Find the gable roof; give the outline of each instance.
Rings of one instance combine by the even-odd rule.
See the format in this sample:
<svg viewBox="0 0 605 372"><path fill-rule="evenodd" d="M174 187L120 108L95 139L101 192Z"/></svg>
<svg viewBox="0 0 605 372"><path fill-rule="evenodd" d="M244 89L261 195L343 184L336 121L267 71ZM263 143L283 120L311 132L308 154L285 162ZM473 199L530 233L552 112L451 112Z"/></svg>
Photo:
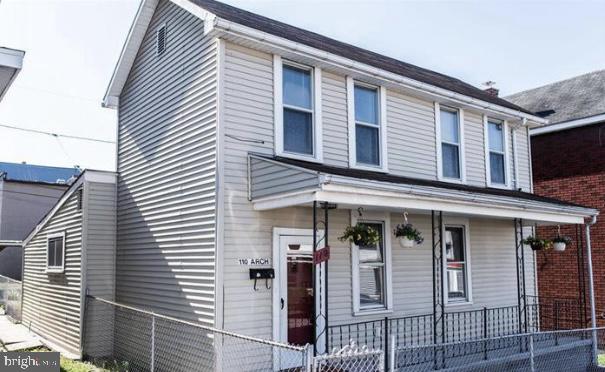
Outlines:
<svg viewBox="0 0 605 372"><path fill-rule="evenodd" d="M0 174L2 179L17 181L34 182L56 184L64 184L73 177L76 177L80 174L81 170L77 168L67 168L15 163L0 162Z"/></svg>
<svg viewBox="0 0 605 372"><path fill-rule="evenodd" d="M406 78L429 87L435 87L467 98L483 107L487 105L493 105L529 116L538 123L544 123L530 111L498 97L491 95L480 89L458 79L423 68L312 32L213 0L171 0L176 4L199 16L205 15L208 21L214 16L214 27L222 20L261 32L343 58ZM139 47L146 28L152 16L158 0L143 0L136 17L106 93L104 103L105 107L116 107L118 97L122 89Z"/></svg>
<svg viewBox="0 0 605 372"><path fill-rule="evenodd" d="M508 96L507 99L532 111L549 120L549 126L555 126L562 123L594 117L605 114L605 69L593 72L525 91ZM547 127L539 129L548 130ZM584 121L589 124L588 120Z"/></svg>

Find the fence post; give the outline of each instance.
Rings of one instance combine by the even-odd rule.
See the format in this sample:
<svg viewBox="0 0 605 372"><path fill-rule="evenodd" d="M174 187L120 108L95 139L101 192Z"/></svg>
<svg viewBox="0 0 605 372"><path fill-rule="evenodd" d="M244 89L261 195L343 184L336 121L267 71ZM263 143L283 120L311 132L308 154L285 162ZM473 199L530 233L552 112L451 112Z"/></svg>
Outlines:
<svg viewBox="0 0 605 372"><path fill-rule="evenodd" d="M530 333L529 337L530 341L529 349L530 351L530 360L531 372L534 372L535 370L535 363L534 356L535 358L534 352L533 333Z"/></svg>
<svg viewBox="0 0 605 372"><path fill-rule="evenodd" d="M389 358L389 337L390 339L389 332L389 321L388 317L385 317L384 320L385 324L384 331L384 338L385 342L384 347L384 362L385 370L388 371L389 369L389 362L388 364Z"/></svg>
<svg viewBox="0 0 605 372"><path fill-rule="evenodd" d="M305 370L308 372L313 372L315 368L314 357L313 358L312 346L308 343L305 348L306 362L305 360L306 366Z"/></svg>
<svg viewBox="0 0 605 372"><path fill-rule="evenodd" d="M152 312L151 334L151 351L150 372L154 372L155 348L155 316Z"/></svg>
<svg viewBox="0 0 605 372"><path fill-rule="evenodd" d="M397 347L395 339L395 335L391 335L391 351L389 361L389 367L390 371L395 371L396 369L395 363L396 347Z"/></svg>
<svg viewBox="0 0 605 372"><path fill-rule="evenodd" d="M487 327L488 323L487 318L487 307L483 307L483 335L484 343L483 341L484 351L484 360L488 360L487 349L487 340L488 332Z"/></svg>
<svg viewBox="0 0 605 372"><path fill-rule="evenodd" d="M560 304L556 299L554 303L555 305L555 320L554 318L555 324L555 331L558 331L559 329L559 304ZM555 345L559 346L558 333L558 332L555 332Z"/></svg>

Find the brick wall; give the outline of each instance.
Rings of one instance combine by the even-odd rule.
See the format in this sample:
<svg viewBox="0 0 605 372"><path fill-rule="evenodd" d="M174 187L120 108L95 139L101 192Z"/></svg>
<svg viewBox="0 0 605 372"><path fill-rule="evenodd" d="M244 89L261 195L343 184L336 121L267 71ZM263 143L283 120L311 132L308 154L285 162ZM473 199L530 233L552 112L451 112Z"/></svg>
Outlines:
<svg viewBox="0 0 605 372"><path fill-rule="evenodd" d="M605 138L605 123L531 137L534 190L536 194L554 197L563 200L600 209L601 216L596 225L591 229L596 301L597 310L605 311ZM538 282L539 296L544 297L564 297L577 298L579 294L578 265L578 239L576 226L561 226L561 233L572 237L573 243L563 252L537 252ZM540 227L537 234L552 239L556 234L556 228L548 227ZM584 228L581 232L582 243L584 239ZM586 265L585 259L582 265L585 271ZM605 326L605 318L600 323ZM587 280L585 287L588 294Z"/></svg>

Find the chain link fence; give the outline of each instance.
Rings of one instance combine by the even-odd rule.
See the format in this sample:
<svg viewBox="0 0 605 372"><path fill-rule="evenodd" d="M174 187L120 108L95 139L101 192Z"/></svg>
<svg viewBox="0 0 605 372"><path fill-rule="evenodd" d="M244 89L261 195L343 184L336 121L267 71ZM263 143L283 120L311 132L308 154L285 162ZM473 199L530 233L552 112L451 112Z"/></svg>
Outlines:
<svg viewBox="0 0 605 372"><path fill-rule="evenodd" d="M384 357L382 351L348 348L337 351L330 355L313 357L313 348L309 345L303 347L290 345L237 334L116 303L88 296L86 305L84 329L84 357L99 366L117 371L165 371L169 372L188 371L239 371L328 372L343 372L347 371L376 372L384 371Z"/></svg>
<svg viewBox="0 0 605 372"><path fill-rule="evenodd" d="M482 372L535 371L541 372L562 371L580 371L605 370L598 366L597 359L593 350L593 337L597 340L599 348L604 347L605 335L605 328L544 332L521 334L462 342L456 342L423 346L398 348L394 350L392 371L425 372L437 370Z"/></svg>
<svg viewBox="0 0 605 372"><path fill-rule="evenodd" d="M2 307L5 314L9 316L13 321L20 322L21 320L21 308L22 286L22 282L0 275L0 307Z"/></svg>

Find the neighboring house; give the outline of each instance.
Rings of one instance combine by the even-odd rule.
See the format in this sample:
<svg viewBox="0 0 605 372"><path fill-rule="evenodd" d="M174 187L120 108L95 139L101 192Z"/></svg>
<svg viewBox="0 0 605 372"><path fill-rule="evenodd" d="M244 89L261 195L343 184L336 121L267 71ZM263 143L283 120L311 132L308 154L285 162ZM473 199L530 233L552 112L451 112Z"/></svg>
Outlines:
<svg viewBox="0 0 605 372"><path fill-rule="evenodd" d="M535 224L583 224L599 212L593 209L532 194L529 129L546 124L546 120L522 108L461 81L210 0L144 0L141 5L108 88L104 105L118 110L117 212L115 294L103 298L198 323L276 341L314 345L320 353L354 339L361 343L384 347L384 318L396 325L397 342L421 345L462 339L479 335L479 323L489 325L490 337L538 329L531 308L536 306L534 255L518 241ZM132 317L115 318L114 358L129 360L143 370L150 368L142 359L125 355L130 351L142 353L149 349L141 340L150 324ZM357 222L371 224L381 235L379 244L360 247L337 240L346 227ZM402 249L391 231L405 217L425 236L424 244ZM70 339L62 347L94 357L105 357L79 343L75 318ZM316 250L330 245L330 260L320 265L312 265ZM201 371L209 368L211 349L206 354L189 353L187 358L198 358ZM230 357L275 358L251 349ZM176 358L173 345L153 345L167 358ZM251 280L251 269L265 269L259 274L276 279ZM44 274L41 266L39 280L60 280L62 274ZM471 314L487 314L483 320Z"/></svg>
<svg viewBox="0 0 605 372"><path fill-rule="evenodd" d="M531 130L534 191L538 194L592 207L605 212L605 70L600 70L512 95L507 99L540 114L550 121L549 125ZM586 243L574 228L562 227L561 233L575 240L566 251L558 254L538 257L539 291L540 296L582 298L587 295L586 259L583 255L581 247ZM605 244L602 239L605 235L605 225L601 219L593 228L594 273L602 273L595 276L596 305L600 319L605 313L605 284L603 274L605 267ZM556 237L556 230L540 228L538 232L549 238Z"/></svg>
<svg viewBox="0 0 605 372"><path fill-rule="evenodd" d="M116 226L115 195L116 176L113 172L92 171L88 170L80 174L45 217L30 233L24 241L24 266L22 316L22 323L42 337L47 345L73 358L79 358L81 354L80 347L82 334L82 326L86 291L93 295L112 298L114 294L115 282L115 230ZM91 336L105 339L102 332L98 332Z"/></svg>
<svg viewBox="0 0 605 372"><path fill-rule="evenodd" d="M0 274L21 281L22 269L22 251L20 243L44 216L55 204L68 187L67 182L73 177L79 175L79 170L75 168L63 168L24 164L0 162Z"/></svg>

